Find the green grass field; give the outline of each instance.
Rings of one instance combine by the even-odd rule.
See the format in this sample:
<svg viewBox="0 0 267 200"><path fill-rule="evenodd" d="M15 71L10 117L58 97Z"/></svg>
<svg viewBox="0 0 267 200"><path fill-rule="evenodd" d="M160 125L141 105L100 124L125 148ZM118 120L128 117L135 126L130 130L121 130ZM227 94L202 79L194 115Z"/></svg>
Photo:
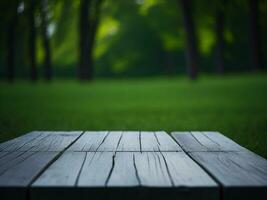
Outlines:
<svg viewBox="0 0 267 200"><path fill-rule="evenodd" d="M267 158L267 79L266 74L247 74L243 75L228 75L223 77L203 76L193 83L184 77L176 78L154 78L127 80L97 80L91 83L82 83L72 80L55 81L49 84L42 82L35 84L24 81L19 81L13 84L0 82L0 140L4 141L33 130L164 130L168 131L211 130L219 131L241 144Z"/></svg>

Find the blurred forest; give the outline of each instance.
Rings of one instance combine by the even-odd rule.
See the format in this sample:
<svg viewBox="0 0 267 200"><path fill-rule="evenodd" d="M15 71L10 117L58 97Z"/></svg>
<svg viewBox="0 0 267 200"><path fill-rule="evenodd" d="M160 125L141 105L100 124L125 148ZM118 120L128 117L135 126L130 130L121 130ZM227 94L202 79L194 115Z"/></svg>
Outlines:
<svg viewBox="0 0 267 200"><path fill-rule="evenodd" d="M213 73L220 73L250 71L261 71L266 67L267 59L267 27L267 1L262 0L120 0L4 0L0 2L1 13L0 28L0 78L12 81L17 78L30 79L34 81L38 79L69 78L91 79L95 77L136 77L143 76L187 74L192 80L197 77L198 72Z"/></svg>

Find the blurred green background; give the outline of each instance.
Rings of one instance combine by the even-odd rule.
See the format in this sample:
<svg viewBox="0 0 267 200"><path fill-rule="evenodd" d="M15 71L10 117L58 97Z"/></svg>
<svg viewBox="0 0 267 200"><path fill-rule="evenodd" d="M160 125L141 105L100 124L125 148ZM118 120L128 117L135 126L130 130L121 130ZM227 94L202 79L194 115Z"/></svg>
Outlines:
<svg viewBox="0 0 267 200"><path fill-rule="evenodd" d="M94 70L90 81L78 80L77 74L80 65L81 18L82 4L88 0L11 0L1 2L0 45L0 142L4 141L33 130L164 130L168 132L175 131L219 131L241 144L267 158L267 81L266 77L267 45L266 37L267 33L267 1L261 0L257 1L257 26L253 27L251 4L251 0L191 0L189 13L192 17L197 45L198 58L196 62L198 76L197 80L189 80L187 73L186 50L190 41L186 40L189 34L185 29L183 10L179 0L102 0L99 16L90 13L96 13L97 7L89 7L89 18L94 19L98 22L92 52L85 54L94 61L88 66ZM216 50L218 46L218 38L215 28L218 22L218 11L223 15L223 56L224 68L223 73L217 69L218 61ZM48 81L44 78L47 50L44 46L44 38L49 43L51 70L51 77ZM257 67L254 59L253 32L256 28L259 34L256 39L260 45L258 52L262 61ZM36 77L32 78L33 53L34 49L36 64ZM11 33L14 34L12 47L10 41ZM13 62L11 73L8 66ZM28 23L34 19L33 27ZM31 10L34 1L36 9ZM8 62L9 55L14 55ZM12 74L11 80L7 73ZM88 1L95 3L99 0Z"/></svg>
<svg viewBox="0 0 267 200"><path fill-rule="evenodd" d="M101 7L100 21L97 33L93 55L95 72L94 77L131 77L169 74L174 75L186 72L184 53L185 55L185 32L178 0L104 0ZM72 78L76 76L79 54L79 34L78 30L79 24L80 0L48 0L49 11L48 16L49 23L48 27L51 47L54 77L67 77ZM250 38L249 0L228 0L224 5L225 17L224 21L225 51L225 67L227 72L237 72L252 69ZM198 43L200 61L198 67L200 71L209 73L216 72L215 59L216 38L214 30L216 11L216 7L222 0L209 1L205 0L193 0L191 4L191 10L194 21ZM29 78L28 37L29 33L26 1L22 1L24 12L19 14L18 31L16 38L17 52L15 68L16 77ZM263 36L267 35L267 1L259 0L261 36L265 63L267 59L267 38ZM0 77L4 78L5 70L4 66L6 54L5 45L5 21L7 17L3 16L0 25L2 29L1 33L0 65ZM43 72L42 64L44 55L41 33L37 37L36 51L39 77ZM36 16L36 24L37 32L40 32L40 17L37 11ZM7 3L3 0L2 10Z"/></svg>

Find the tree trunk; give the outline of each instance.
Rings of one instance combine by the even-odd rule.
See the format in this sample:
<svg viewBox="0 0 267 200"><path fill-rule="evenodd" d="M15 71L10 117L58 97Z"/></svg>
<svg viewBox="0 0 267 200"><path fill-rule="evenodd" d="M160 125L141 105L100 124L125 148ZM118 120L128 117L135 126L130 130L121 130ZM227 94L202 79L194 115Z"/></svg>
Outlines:
<svg viewBox="0 0 267 200"><path fill-rule="evenodd" d="M29 25L30 29L29 36L29 48L30 66L30 77L32 81L36 81L37 79L37 75L36 58L36 36L35 19L35 15L36 1L34 0L30 0L29 3Z"/></svg>
<svg viewBox="0 0 267 200"><path fill-rule="evenodd" d="M184 25L185 30L186 34L186 50L187 68L188 74L191 79L196 79L197 77L198 54L197 46L197 42L194 24L192 17L191 8L191 1L189 0L180 0L180 3L182 14Z"/></svg>
<svg viewBox="0 0 267 200"><path fill-rule="evenodd" d="M43 66L44 64L44 76L47 81L51 80L52 73L51 60L51 53L49 39L48 31L47 26L48 26L47 17L47 0L42 0L41 3L41 17L42 23L41 27L42 37L44 49L45 54L44 61Z"/></svg>
<svg viewBox="0 0 267 200"><path fill-rule="evenodd" d="M89 55L88 60L89 58L89 63L91 66L89 69L89 74L92 79L94 72L93 55L94 46L97 30L100 18L100 11L101 5L103 1L101 0L95 0L92 5L93 9L91 8L92 11L95 11L90 13L92 14L90 15L89 16Z"/></svg>
<svg viewBox="0 0 267 200"><path fill-rule="evenodd" d="M261 46L260 30L259 19L259 15L258 0L249 0L250 4L251 22L251 38L252 56L252 63L253 67L251 67L255 70L259 70L263 68L263 56Z"/></svg>
<svg viewBox="0 0 267 200"><path fill-rule="evenodd" d="M8 25L7 26L7 65L6 70L7 80L11 82L13 82L14 78L14 74L15 56L15 47L16 29L18 17L17 14L17 5L18 7L17 1L14 5L14 9L10 20Z"/></svg>
<svg viewBox="0 0 267 200"><path fill-rule="evenodd" d="M81 0L80 15L80 61L78 73L81 80L91 80L93 77L93 73L94 69L93 64L93 51L96 34L99 21L100 8L101 6L102 0Z"/></svg>
<svg viewBox="0 0 267 200"><path fill-rule="evenodd" d="M81 0L80 5L80 62L78 71L78 75L81 80L87 79L91 79L92 74L90 73L89 75L89 68L92 67L89 63L88 55L89 53L89 4L91 4L91 0Z"/></svg>
<svg viewBox="0 0 267 200"><path fill-rule="evenodd" d="M219 5L218 6L216 14L215 25L216 43L216 50L215 54L216 58L216 69L219 74L223 74L225 70L224 61L224 50L225 46L224 31L224 8L225 0L221 0Z"/></svg>

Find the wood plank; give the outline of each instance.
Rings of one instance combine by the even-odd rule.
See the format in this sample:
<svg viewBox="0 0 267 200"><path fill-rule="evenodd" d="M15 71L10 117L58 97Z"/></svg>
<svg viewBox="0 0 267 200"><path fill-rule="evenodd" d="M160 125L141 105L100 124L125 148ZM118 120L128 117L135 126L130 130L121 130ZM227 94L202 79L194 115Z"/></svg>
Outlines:
<svg viewBox="0 0 267 200"><path fill-rule="evenodd" d="M63 150L76 140L82 133L81 131L63 132L55 131L57 132L42 132L42 134L36 139L29 142L18 149L16 150L19 151L61 151ZM40 136L46 135L43 137L40 139L39 140Z"/></svg>
<svg viewBox="0 0 267 200"><path fill-rule="evenodd" d="M83 152L90 151L96 151L105 140L108 135L108 131L86 131L78 140L67 149L67 151L85 151Z"/></svg>
<svg viewBox="0 0 267 200"><path fill-rule="evenodd" d="M164 131L156 131L154 134L157 139L159 146L159 150L163 152L166 151L182 151L181 147Z"/></svg>
<svg viewBox="0 0 267 200"><path fill-rule="evenodd" d="M111 175L108 181L107 180L107 185L113 187L124 187L131 186L131 187L140 185L138 179L136 172L135 165L135 160L134 153L132 152L118 152L115 154L114 163L114 167L112 171Z"/></svg>
<svg viewBox="0 0 267 200"><path fill-rule="evenodd" d="M252 199L260 195L267 196L267 160L251 152L228 138L217 132L208 132L196 133L194 132L190 134L186 133L172 133L172 135L177 142L181 145L183 149L189 153L191 157L209 172L223 187L223 199Z"/></svg>
<svg viewBox="0 0 267 200"><path fill-rule="evenodd" d="M122 131L110 131L108 134L108 135L104 141L99 147L97 150L99 152L103 151L107 152L110 151L115 151L117 150L122 137Z"/></svg>
<svg viewBox="0 0 267 200"><path fill-rule="evenodd" d="M177 141L184 150L188 152L211 151L246 151L246 149L242 147L230 139L217 132L173 132L172 134L173 138Z"/></svg>
<svg viewBox="0 0 267 200"><path fill-rule="evenodd" d="M85 187L101 187L105 186L113 167L114 152L87 152L86 158L84 163L79 177L77 183L78 186Z"/></svg>
<svg viewBox="0 0 267 200"><path fill-rule="evenodd" d="M218 193L219 188L216 182L197 164L187 155L183 152L161 152L164 157L165 162L167 166L172 180L174 185L176 186L193 187L202 187L204 191L205 189L206 188L213 188L215 193Z"/></svg>
<svg viewBox="0 0 267 200"><path fill-rule="evenodd" d="M9 169L6 169L0 173L0 187L1 199L5 200L6 199L27 200L27 187L42 170L54 159L58 152L27 152L24 154L30 154L30 156L23 157L24 159L14 162L12 162L12 166L9 166Z"/></svg>
<svg viewBox="0 0 267 200"><path fill-rule="evenodd" d="M134 154L135 158L135 162L136 168L140 182L142 186L165 187L171 187L172 183L168 173L167 168L164 162L164 160L162 156L159 152L144 152L142 153L136 153Z"/></svg>
<svg viewBox="0 0 267 200"><path fill-rule="evenodd" d="M247 151L243 151L241 152L191 152L190 155L208 171L223 185L223 193L224 199L253 199L257 197L267 196L267 160L251 152Z"/></svg>
<svg viewBox="0 0 267 200"><path fill-rule="evenodd" d="M7 142L1 145L2 147L2 151L61 151L74 141L74 140L78 138L82 132L81 131L63 132L58 131L54 132L42 131L38 132L36 131L26 135Z"/></svg>
<svg viewBox="0 0 267 200"><path fill-rule="evenodd" d="M203 134L215 143L216 143L220 146L222 151L247 151L247 149L246 149L235 142L222 134L218 132L210 132L204 131L206 132L202 132Z"/></svg>
<svg viewBox="0 0 267 200"><path fill-rule="evenodd" d="M122 135L122 137L118 146L117 150L118 152L122 151L126 152L127 151L135 151L139 152L140 150L140 132L138 131L124 131Z"/></svg>
<svg viewBox="0 0 267 200"><path fill-rule="evenodd" d="M5 142L0 144L0 151L14 151L18 149L29 142L36 139L36 138L40 137L41 133L42 132L38 132L34 131L36 132L31 132L27 134L21 136Z"/></svg>
<svg viewBox="0 0 267 200"><path fill-rule="evenodd" d="M224 186L258 186L267 185L267 160L264 159L253 153L249 152L193 152L189 154L214 175L217 177Z"/></svg>
<svg viewBox="0 0 267 200"><path fill-rule="evenodd" d="M0 175L0 186L27 186L38 173L59 153L57 152L25 152L25 153L21 155L27 155L20 160L16 160L16 162L12 162L12 164L9 168L9 169L2 171Z"/></svg>
<svg viewBox="0 0 267 200"><path fill-rule="evenodd" d="M141 134L141 151L144 152L153 151L151 152L160 151L181 151L181 149L178 144L174 142L172 138L165 132L161 131L155 132L146 131L142 131Z"/></svg>
<svg viewBox="0 0 267 200"><path fill-rule="evenodd" d="M156 151L160 151L159 146L160 146L159 142L155 136L154 132L148 131L142 131L141 134L141 150L142 152L146 152L151 151L151 152Z"/></svg>
<svg viewBox="0 0 267 200"><path fill-rule="evenodd" d="M17 151L13 152L8 152L8 155L4 156L0 161L0 174L1 174L8 170L12 167L17 165L19 163L23 161L35 153L33 152L24 152Z"/></svg>
<svg viewBox="0 0 267 200"><path fill-rule="evenodd" d="M191 200L196 199L218 199L218 187L208 176L208 175L182 152L111 152L65 152L62 156L47 169L34 183L30 190L31 199L50 199L50 200L62 198L66 200L76 198L83 199L87 199L89 194L90 198L104 199L148 199L152 197L155 199L187 199ZM187 172L187 174L182 173Z"/></svg>
<svg viewBox="0 0 267 200"><path fill-rule="evenodd" d="M136 186L142 184L146 186L160 185L162 185L166 182L169 187L172 180L174 186L216 186L216 184L208 175L183 152L165 152L161 153L155 152L140 153L136 152L118 152L115 154L108 152L100 152L96 153L90 152L85 156L85 152L65 152L62 156L47 169L35 182L32 186L74 186L76 179L79 183L94 179L95 182L100 182L103 187L106 181L108 186ZM102 177L100 181L95 180L99 178L97 174L105 170L104 177L108 177L109 171L111 174L108 180ZM145 180L139 184L138 174L142 175L141 180L139 181ZM82 169L79 180L77 179L80 169ZM107 169L105 159L107 159ZM103 166L103 170L98 168ZM170 175L168 174L168 170L170 171ZM148 172L153 174L145 174ZM98 173L93 172L96 170ZM92 183L87 182L91 185Z"/></svg>
<svg viewBox="0 0 267 200"><path fill-rule="evenodd" d="M51 165L49 167L33 184L32 187L43 187L47 186L52 187L75 186L79 173L82 167L84 161L86 157L86 152L65 152Z"/></svg>

